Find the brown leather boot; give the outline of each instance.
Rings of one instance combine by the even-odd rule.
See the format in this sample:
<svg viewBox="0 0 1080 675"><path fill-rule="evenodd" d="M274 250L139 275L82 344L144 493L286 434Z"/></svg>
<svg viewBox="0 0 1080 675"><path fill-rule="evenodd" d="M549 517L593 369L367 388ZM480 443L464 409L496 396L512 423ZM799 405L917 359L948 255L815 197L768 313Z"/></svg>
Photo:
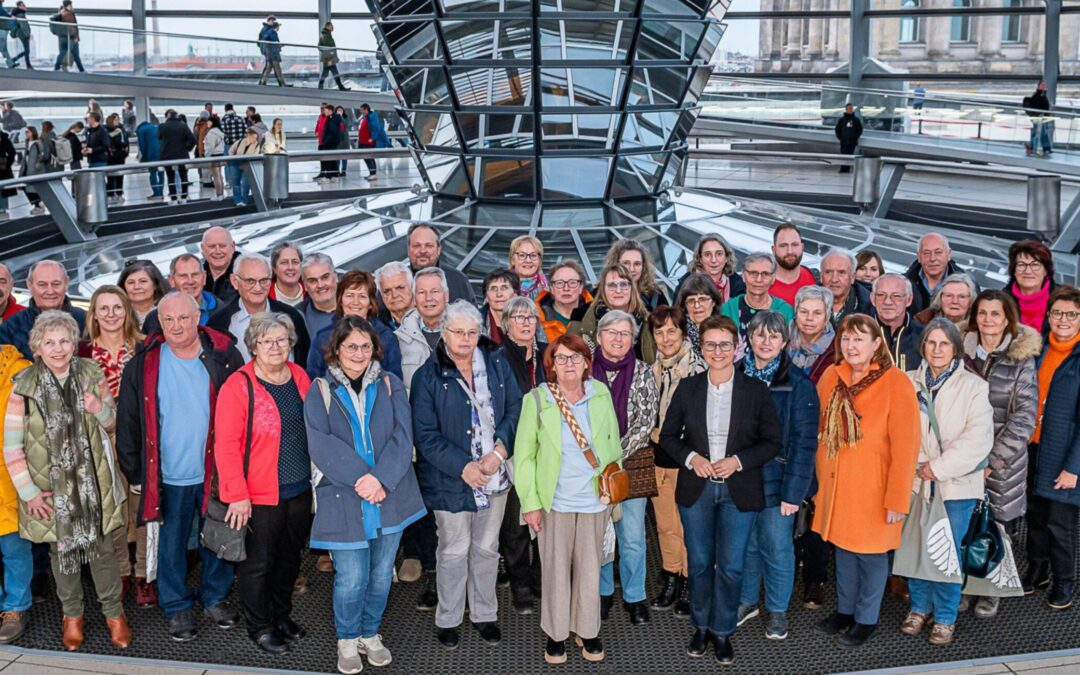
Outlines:
<svg viewBox="0 0 1080 675"><path fill-rule="evenodd" d="M132 633L126 619L125 615L122 613L114 618L107 618L106 621L112 643L122 649L126 649L130 644L132 640Z"/></svg>
<svg viewBox="0 0 1080 675"><path fill-rule="evenodd" d="M63 616L62 633L62 641L66 649L70 651L75 651L81 646L84 640L84 622L83 617L72 618Z"/></svg>

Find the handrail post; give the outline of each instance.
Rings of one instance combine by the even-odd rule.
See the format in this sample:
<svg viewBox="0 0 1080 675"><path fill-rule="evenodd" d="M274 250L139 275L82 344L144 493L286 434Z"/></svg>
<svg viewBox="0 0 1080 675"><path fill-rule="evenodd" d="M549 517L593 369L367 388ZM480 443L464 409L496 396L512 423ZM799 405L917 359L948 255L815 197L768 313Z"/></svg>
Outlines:
<svg viewBox="0 0 1080 675"><path fill-rule="evenodd" d="M856 156L854 162L853 201L861 206L864 211L869 209L878 201L880 189L881 158L876 157Z"/></svg>
<svg viewBox="0 0 1080 675"><path fill-rule="evenodd" d="M80 243L96 239L93 229L84 226L79 219L80 211L75 200L64 184L59 176L53 179L35 183L34 188L48 209L51 217L67 243ZM97 173L101 179L101 201L104 202L104 174Z"/></svg>
<svg viewBox="0 0 1080 675"><path fill-rule="evenodd" d="M1060 201L1061 197L1061 175L1034 175L1027 178L1027 218L1026 225L1028 230L1046 236L1051 237L1059 231L1061 223Z"/></svg>
<svg viewBox="0 0 1080 675"><path fill-rule="evenodd" d="M252 201L255 207L258 212L265 212L269 210L264 188L264 182L263 165L261 161L245 160L242 164L241 169L247 174Z"/></svg>

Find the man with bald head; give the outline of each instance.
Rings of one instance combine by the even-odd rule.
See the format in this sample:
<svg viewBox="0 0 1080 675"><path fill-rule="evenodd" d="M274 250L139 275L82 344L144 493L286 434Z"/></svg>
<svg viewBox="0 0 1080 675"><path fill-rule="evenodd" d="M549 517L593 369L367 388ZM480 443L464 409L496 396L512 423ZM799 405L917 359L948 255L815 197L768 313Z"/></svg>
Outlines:
<svg viewBox="0 0 1080 675"><path fill-rule="evenodd" d="M223 382L244 364L229 336L199 325L200 307L190 294L173 290L160 301L157 308L161 331L150 335L144 348L139 350L123 370L117 414L117 450L120 466L131 486L139 486L138 523L161 522L158 551L158 603L165 615L167 633L175 642L194 640L198 625L191 608L197 595L206 617L220 628L230 628L239 621L238 613L225 603L234 577L233 566L201 546L201 581L196 592L187 587L187 541L209 490L213 464L211 449L214 421L212 405Z"/></svg>
<svg viewBox="0 0 1080 675"><path fill-rule="evenodd" d="M911 314L915 314L929 307L935 290L948 275L959 273L965 273L963 269L952 261L951 250L947 237L939 233L932 232L924 235L919 240L916 259L905 273L913 288L913 298L910 310Z"/></svg>
<svg viewBox="0 0 1080 675"><path fill-rule="evenodd" d="M59 310L67 312L75 318L81 332L84 328L86 315L84 310L74 307L67 296L69 280L66 270L60 263L50 260L43 260L34 264L30 269L27 281L27 285L31 295L29 306L6 319L0 327L0 344L12 344L28 359L34 359L29 346L29 332L39 314L46 310Z"/></svg>
<svg viewBox="0 0 1080 675"><path fill-rule="evenodd" d="M0 325L9 318L26 307L16 302L12 294L13 288L13 278L9 268L4 264L0 262Z"/></svg>
<svg viewBox="0 0 1080 675"><path fill-rule="evenodd" d="M204 289L223 303L227 303L236 298L238 294L231 282L234 262L239 255L234 241L228 230L219 226L209 227L204 233L200 246L203 257L206 276Z"/></svg>

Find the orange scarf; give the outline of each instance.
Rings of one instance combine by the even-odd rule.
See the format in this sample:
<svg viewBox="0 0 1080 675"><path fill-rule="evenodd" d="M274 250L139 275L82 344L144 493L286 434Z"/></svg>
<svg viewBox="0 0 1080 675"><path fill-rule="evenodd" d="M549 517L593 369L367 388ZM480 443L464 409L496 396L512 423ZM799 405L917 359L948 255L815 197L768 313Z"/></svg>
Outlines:
<svg viewBox="0 0 1080 675"><path fill-rule="evenodd" d="M1056 370L1080 341L1080 332L1069 341L1061 343L1051 332L1048 342L1048 347L1039 366L1038 375L1038 388L1039 392L1037 422L1036 427L1031 439L1031 443L1038 443L1041 435L1041 427L1045 404L1052 378Z"/></svg>

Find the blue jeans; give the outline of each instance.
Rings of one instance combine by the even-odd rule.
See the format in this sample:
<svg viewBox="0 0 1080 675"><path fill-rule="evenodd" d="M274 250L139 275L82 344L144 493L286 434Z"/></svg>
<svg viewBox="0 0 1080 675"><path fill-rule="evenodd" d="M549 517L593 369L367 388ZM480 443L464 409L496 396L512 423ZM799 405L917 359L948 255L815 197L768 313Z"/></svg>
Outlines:
<svg viewBox="0 0 1080 675"><path fill-rule="evenodd" d="M11 58L8 46L8 35L7 31L0 32L0 55L5 59L5 65L9 68L14 67L15 61Z"/></svg>
<svg viewBox="0 0 1080 675"><path fill-rule="evenodd" d="M30 542L20 538L17 531L0 537L0 553L3 563L3 592L0 601L0 611L24 611L30 608L32 603L30 584L33 572L33 556Z"/></svg>
<svg viewBox="0 0 1080 675"><path fill-rule="evenodd" d="M227 164L227 169L229 173L229 182L231 186L233 194L233 200L235 205L246 204L248 200L249 184L249 180L240 163L238 162L231 162Z"/></svg>
<svg viewBox="0 0 1080 675"><path fill-rule="evenodd" d="M155 168L148 170L149 180L153 196L158 197L163 196L164 186L164 178L162 169L158 168Z"/></svg>
<svg viewBox="0 0 1080 675"><path fill-rule="evenodd" d="M337 639L369 638L378 634L392 582L394 563L402 532L392 534L382 534L369 544L369 548L333 550L331 554L335 570L333 593L333 606Z"/></svg>
<svg viewBox="0 0 1080 675"><path fill-rule="evenodd" d="M619 555L619 568L623 599L627 604L646 600L645 588L646 568L645 516L647 498L636 498L622 502L622 518L614 524ZM614 562L601 566L600 585L600 596L610 596L614 594Z"/></svg>
<svg viewBox="0 0 1080 675"><path fill-rule="evenodd" d="M836 546L835 551L836 581L838 599L837 604L837 612L854 616L856 622L866 625L877 625L882 599L889 573L890 563L888 553L871 554L858 554Z"/></svg>
<svg viewBox="0 0 1080 675"><path fill-rule="evenodd" d="M796 515L784 516L780 514L780 505L765 508L758 514L747 549L740 604L758 606L760 582L764 575L766 611L772 613L786 613L793 590L796 568L794 540L794 526Z"/></svg>
<svg viewBox="0 0 1080 675"><path fill-rule="evenodd" d="M689 592L691 607L691 620L695 628L707 630L717 636L727 637L735 632L738 605L745 557L757 512L742 512L737 509L725 484L707 481L701 494L692 507L679 507L684 530L687 549Z"/></svg>
<svg viewBox="0 0 1080 675"><path fill-rule="evenodd" d="M935 623L950 625L955 623L962 594L962 583L933 582L919 579L908 579L908 586L910 594L911 611L926 614L933 614ZM959 547L968 529L977 500L972 499L948 500L944 502L951 530L959 553Z"/></svg>
<svg viewBox="0 0 1080 675"><path fill-rule="evenodd" d="M186 586L188 541L193 521L198 520L201 529L202 521L201 509L204 489L202 484L187 486L173 486L162 483L161 488L161 506L163 522L160 528L158 560L158 579L159 603L167 619L192 607L196 593ZM204 547L200 547L199 551L202 563L200 584L197 593L204 608L212 607L224 601L231 589L234 575L234 565L217 557Z"/></svg>
<svg viewBox="0 0 1080 675"><path fill-rule="evenodd" d="M67 35L58 37L59 47L59 52L54 66L54 70L60 70L62 64L67 54L71 54L72 60L80 72L85 72L79 53L79 42Z"/></svg>

